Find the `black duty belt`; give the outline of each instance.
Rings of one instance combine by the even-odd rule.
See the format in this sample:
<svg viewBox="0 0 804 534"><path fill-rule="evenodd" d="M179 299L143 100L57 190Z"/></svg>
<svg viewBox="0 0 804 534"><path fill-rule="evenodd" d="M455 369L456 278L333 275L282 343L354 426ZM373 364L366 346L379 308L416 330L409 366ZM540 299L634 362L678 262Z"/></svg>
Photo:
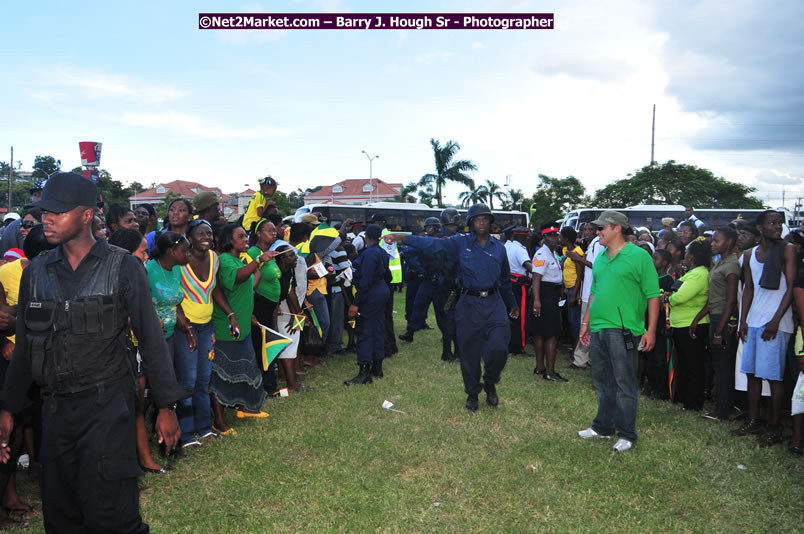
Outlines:
<svg viewBox="0 0 804 534"><path fill-rule="evenodd" d="M479 290L463 289L462 293L471 296L484 298L492 295L496 293L498 289L495 287L489 289L483 290Z"/></svg>

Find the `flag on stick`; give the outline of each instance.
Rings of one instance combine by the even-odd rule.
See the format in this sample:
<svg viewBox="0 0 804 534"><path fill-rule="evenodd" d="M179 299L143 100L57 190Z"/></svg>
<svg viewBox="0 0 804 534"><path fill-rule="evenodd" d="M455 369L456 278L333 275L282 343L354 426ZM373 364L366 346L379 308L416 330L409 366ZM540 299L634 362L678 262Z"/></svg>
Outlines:
<svg viewBox="0 0 804 534"><path fill-rule="evenodd" d="M262 339L261 358L263 370L267 371L272 362L292 343L291 339L261 324L260 325Z"/></svg>

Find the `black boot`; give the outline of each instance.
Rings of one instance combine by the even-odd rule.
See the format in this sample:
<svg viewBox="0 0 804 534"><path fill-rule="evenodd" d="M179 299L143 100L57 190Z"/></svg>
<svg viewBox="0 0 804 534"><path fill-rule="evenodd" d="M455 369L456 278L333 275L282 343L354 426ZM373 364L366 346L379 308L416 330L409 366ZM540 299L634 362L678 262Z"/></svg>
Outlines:
<svg viewBox="0 0 804 534"><path fill-rule="evenodd" d="M378 378L383 378L384 376L382 365L382 360L375 359L371 367L371 375Z"/></svg>
<svg viewBox="0 0 804 534"><path fill-rule="evenodd" d="M365 384L372 383L371 370L371 364L359 364L359 374L353 378L344 382L344 384L348 386L354 384Z"/></svg>
<svg viewBox="0 0 804 534"><path fill-rule="evenodd" d="M467 398L465 405L468 410L472 412L476 412L479 407L478 398L478 394L470 394Z"/></svg>
<svg viewBox="0 0 804 534"><path fill-rule="evenodd" d="M414 331L409 329L406 330L406 331L398 336L398 339L410 343L412 343L414 338Z"/></svg>
<svg viewBox="0 0 804 534"><path fill-rule="evenodd" d="M452 362L457 361L451 350L449 341L443 341L443 347L442 351L441 360L447 362Z"/></svg>
<svg viewBox="0 0 804 534"><path fill-rule="evenodd" d="M497 406L499 401L498 396L496 392L496 388L494 384L484 384L484 388L486 395L487 404L493 407Z"/></svg>

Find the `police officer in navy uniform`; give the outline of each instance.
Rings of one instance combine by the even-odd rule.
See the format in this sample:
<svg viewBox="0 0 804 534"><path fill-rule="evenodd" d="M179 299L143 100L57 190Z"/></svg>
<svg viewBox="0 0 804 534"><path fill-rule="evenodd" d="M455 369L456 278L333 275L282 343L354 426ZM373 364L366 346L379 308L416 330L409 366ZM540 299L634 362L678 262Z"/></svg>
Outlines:
<svg viewBox="0 0 804 534"><path fill-rule="evenodd" d="M42 208L45 238L59 247L38 255L23 273L20 284L15 351L6 376L3 410L0 414L0 460L8 461L8 438L13 425L13 416L26 404L26 395L33 381L41 386L43 396L41 466L41 484L45 528L50 532L149 532L139 515L138 478L142 473L137 461L134 403L135 382L133 361L125 340L132 329L146 364L151 394L159 411L156 426L159 440L170 453L180 434L174 410L176 402L191 393L180 387L168 359L168 349L151 299L145 272L139 259L101 239L96 241L90 229L97 195L95 183L74 173L59 173L49 178L38 206Z"/></svg>
<svg viewBox="0 0 804 534"><path fill-rule="evenodd" d="M497 407L498 399L496 385L507 360L507 350L510 334L509 317L518 318L520 311L515 302L511 288L509 264L504 246L489 233L494 217L485 204L475 204L468 209L467 223L471 230L469 234L459 235L446 239L439 239L399 234L390 234L385 237L387 242L404 242L429 254L445 251L451 260L457 262L458 276L462 286L462 293L456 307L456 321L458 342L461 354L461 369L467 398L466 407L471 411L478 410L478 394L485 388L487 404ZM485 365L481 384L481 358Z"/></svg>
<svg viewBox="0 0 804 534"><path fill-rule="evenodd" d="M405 333L399 335L399 339L408 342L413 342L415 332L426 328L426 318L430 304L433 304L436 320L442 335L442 361L452 362L456 360L451 349L451 341L454 337L454 322L450 323L445 316L444 306L448 295L448 291L442 282L441 276L446 272L448 264L447 254L443 252L438 252L434 254L422 254L420 260L423 279L417 292L410 319ZM425 220L427 237L437 237L436 232L440 226L440 221L434 217Z"/></svg>
<svg viewBox="0 0 804 534"><path fill-rule="evenodd" d="M350 319L356 318L357 336L357 360L359 367L358 375L344 382L346 385L372 383L372 376L383 378L382 361L385 355L385 328L384 309L390 297L389 283L391 278L389 267L390 255L378 245L382 230L378 225L372 224L366 228L365 239L366 245L353 263L353 281L356 292L347 313Z"/></svg>

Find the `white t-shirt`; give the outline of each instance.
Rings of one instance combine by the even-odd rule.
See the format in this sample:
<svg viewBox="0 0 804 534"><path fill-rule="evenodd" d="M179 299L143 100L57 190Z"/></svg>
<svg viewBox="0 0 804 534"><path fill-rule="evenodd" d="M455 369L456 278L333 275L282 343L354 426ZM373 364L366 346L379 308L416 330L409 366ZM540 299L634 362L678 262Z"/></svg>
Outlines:
<svg viewBox="0 0 804 534"><path fill-rule="evenodd" d="M517 241L512 241L505 242L505 246L511 273L518 275L524 275L528 274L526 270L523 266L524 263L531 261L526 248L524 245Z"/></svg>
<svg viewBox="0 0 804 534"><path fill-rule="evenodd" d="M533 273L542 275L542 280L551 283L563 283L563 276L561 267L554 253L545 244L534 253L533 261Z"/></svg>
<svg viewBox="0 0 804 534"><path fill-rule="evenodd" d="M787 281L783 272L781 276L780 287L776 290L761 288L759 284L765 264L758 261L756 257L758 246L751 251L750 260L750 267L754 290L753 300L746 321L748 326L752 328L761 328L771 320L777 311L787 289ZM779 331L792 334L795 330L794 322L792 316L792 306L789 306L783 315L779 325Z"/></svg>
<svg viewBox="0 0 804 534"><path fill-rule="evenodd" d="M592 268L585 266L584 269L584 276L582 292L582 302L588 302L593 278ZM586 256L586 260L593 264L597 256L603 248L600 242L599 236L596 236L587 248Z"/></svg>

